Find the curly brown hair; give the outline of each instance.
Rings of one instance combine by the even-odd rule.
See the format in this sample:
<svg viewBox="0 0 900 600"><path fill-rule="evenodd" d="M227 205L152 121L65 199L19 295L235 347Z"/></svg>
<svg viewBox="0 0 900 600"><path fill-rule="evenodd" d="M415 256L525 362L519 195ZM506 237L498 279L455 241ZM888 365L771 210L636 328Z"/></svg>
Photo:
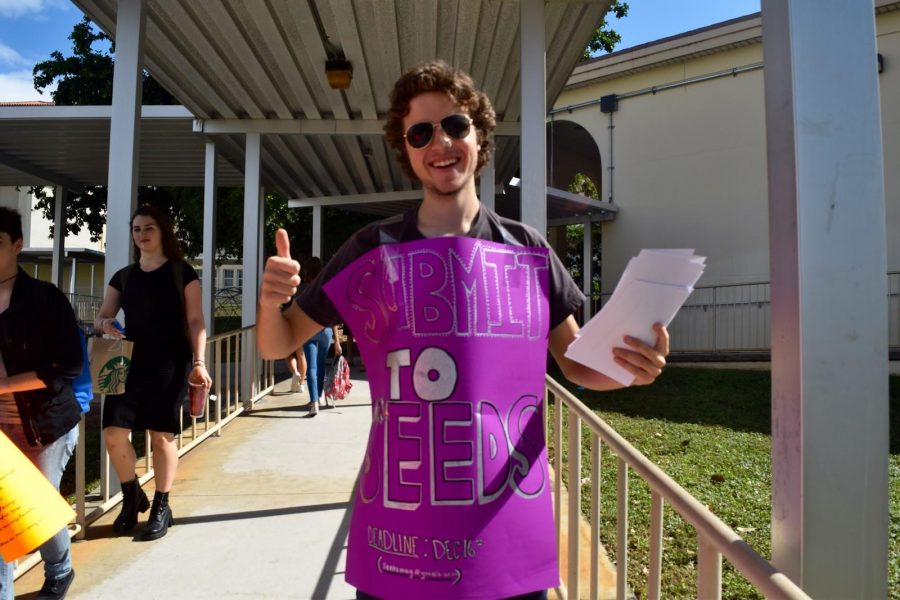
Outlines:
<svg viewBox="0 0 900 600"><path fill-rule="evenodd" d="M478 161L476 168L476 174L489 162L494 149L493 131L496 125L495 114L490 100L487 95L476 88L472 79L467 73L442 61L438 60L417 65L405 73L395 84L390 96L390 107L384 129L386 142L397 151L396 157L403 171L413 179L417 178L409 161L405 145L403 119L409 112L409 103L415 97L426 92L444 92L456 104L465 110L475 126L479 146Z"/></svg>

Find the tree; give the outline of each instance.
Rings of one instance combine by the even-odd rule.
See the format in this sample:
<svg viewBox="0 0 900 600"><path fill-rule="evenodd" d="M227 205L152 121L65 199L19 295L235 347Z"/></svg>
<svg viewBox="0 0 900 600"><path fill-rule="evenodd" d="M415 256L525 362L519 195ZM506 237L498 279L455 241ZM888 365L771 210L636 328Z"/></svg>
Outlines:
<svg viewBox="0 0 900 600"><path fill-rule="evenodd" d="M111 44L110 53L95 50L93 46L96 42L110 41L109 37L101 31L95 29L86 16L81 22L75 25L73 31L67 38L72 41L72 56L66 57L59 51L52 51L50 59L36 64L33 71L35 89L40 93L58 79L57 89L50 94L56 105L110 105L112 101L112 87L115 46ZM143 103L149 105L173 105L179 102L145 71L143 75Z"/></svg>
<svg viewBox="0 0 900 600"><path fill-rule="evenodd" d="M565 263L569 272L578 286L583 289L583 248L584 224L579 224L566 225L566 259ZM591 230L593 243L591 261L591 298L599 298L602 260L601 247L602 222L591 222ZM586 175L582 173L576 173L571 183L567 187L567 191L584 195L599 200L599 192L594 182Z"/></svg>
<svg viewBox="0 0 900 600"><path fill-rule="evenodd" d="M627 16L629 7L628 3L618 0L614 0L603 19L594 32L591 39L583 53L582 60L590 59L594 55L602 50L607 53L613 52L614 48L621 40L621 36L615 31L610 28L607 19L608 14L613 14L617 20Z"/></svg>

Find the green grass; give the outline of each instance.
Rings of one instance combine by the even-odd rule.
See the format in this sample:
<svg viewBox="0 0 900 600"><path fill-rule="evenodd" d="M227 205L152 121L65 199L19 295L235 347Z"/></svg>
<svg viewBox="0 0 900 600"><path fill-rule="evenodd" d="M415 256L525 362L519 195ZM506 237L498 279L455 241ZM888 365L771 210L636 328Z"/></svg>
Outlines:
<svg viewBox="0 0 900 600"><path fill-rule="evenodd" d="M763 557L770 558L771 466L770 409L770 372L762 371L700 369L672 367L652 386L602 393L580 390L572 391L628 441L737 532ZM670 598L696 598L697 540L693 527L684 522L670 506L664 512L663 596ZM650 498L649 489L635 473L629 472L629 584L638 598L646 598L646 576L643 568L648 567ZM890 536L889 556L900 556L900 377L891 377ZM604 446L601 462L601 538L613 561L616 556L616 457ZM723 598L740 599L763 597L724 559L723 564ZM900 597L900 565L891 560L889 576L890 597ZM583 427L582 478L590 478L590 451L588 430ZM589 515L590 483L582 485L583 513Z"/></svg>

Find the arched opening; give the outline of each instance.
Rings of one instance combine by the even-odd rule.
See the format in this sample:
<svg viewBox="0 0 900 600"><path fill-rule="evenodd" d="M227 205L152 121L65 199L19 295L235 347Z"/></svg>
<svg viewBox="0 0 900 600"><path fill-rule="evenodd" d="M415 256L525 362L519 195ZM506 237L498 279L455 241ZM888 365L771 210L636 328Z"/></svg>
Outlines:
<svg viewBox="0 0 900 600"><path fill-rule="evenodd" d="M577 123L563 119L555 119L547 124L547 140L548 182L551 187L599 200L602 187L602 159L594 138L586 129ZM602 261L602 222L585 219L581 222L550 223L551 243L575 281L588 298L588 310L576 316L580 322L584 322L586 317L595 314L601 292L600 288ZM590 250L586 253L585 242L585 226L590 228L588 232L589 236ZM585 283L586 274L590 280Z"/></svg>
<svg viewBox="0 0 900 600"><path fill-rule="evenodd" d="M548 183L551 187L566 190L579 173L588 178L595 184L598 194L602 188L602 161L599 149L592 135L583 127L577 123L562 119L555 119L547 123L547 141Z"/></svg>

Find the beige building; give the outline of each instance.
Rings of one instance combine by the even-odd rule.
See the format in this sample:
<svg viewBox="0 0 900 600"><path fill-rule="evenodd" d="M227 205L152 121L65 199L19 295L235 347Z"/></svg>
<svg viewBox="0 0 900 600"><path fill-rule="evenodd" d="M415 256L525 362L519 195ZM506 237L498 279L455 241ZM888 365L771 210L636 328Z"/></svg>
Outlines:
<svg viewBox="0 0 900 600"><path fill-rule="evenodd" d="M24 249L20 257L20 264L30 275L49 282L52 278L52 258L53 240L50 236L52 221L44 217L42 212L35 210L36 199L29 193L28 187L0 187L0 205L18 210L22 216ZM77 235L68 234L65 241L66 257L60 286L64 291L81 296L101 296L104 284L103 277L104 243L102 239L96 242L91 241L89 233L84 227ZM47 188L47 193L52 193L52 188Z"/></svg>
<svg viewBox="0 0 900 600"><path fill-rule="evenodd" d="M555 107L548 132L554 151L554 186L565 188L585 154L596 157L591 167L603 200L614 202L620 208L615 219L602 225L603 292L611 292L629 258L645 247L690 247L709 257L701 285L727 285L769 281L767 184L762 32L760 16L755 14L611 54L577 65ZM880 77L889 271L900 271L900 115L895 108L900 105L900 2L877 2L878 49L883 67ZM618 107L612 112L601 112L600 98L615 95ZM832 51L841 52L837 39ZM846 107L851 111L867 107Z"/></svg>
<svg viewBox="0 0 900 600"><path fill-rule="evenodd" d="M576 172L586 173L596 182L601 198L619 207L614 219L602 222L602 294L611 293L629 258L644 248L692 248L709 259L698 289L672 323L675 350L767 350L770 346L768 204L764 74L761 17L755 14L628 49L577 65L550 116L548 128L552 185L565 189ZM873 56L872 66L879 69L885 184L887 249L891 347L900 346L900 115L895 108L900 105L900 2L876 1L878 58ZM854 206L834 206L834 210L854 211ZM839 39L830 50L841 53ZM848 106L847 111L874 109Z"/></svg>

